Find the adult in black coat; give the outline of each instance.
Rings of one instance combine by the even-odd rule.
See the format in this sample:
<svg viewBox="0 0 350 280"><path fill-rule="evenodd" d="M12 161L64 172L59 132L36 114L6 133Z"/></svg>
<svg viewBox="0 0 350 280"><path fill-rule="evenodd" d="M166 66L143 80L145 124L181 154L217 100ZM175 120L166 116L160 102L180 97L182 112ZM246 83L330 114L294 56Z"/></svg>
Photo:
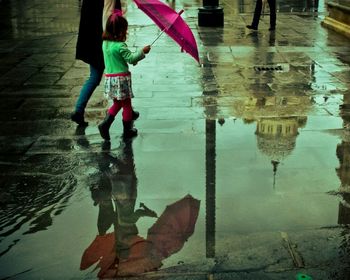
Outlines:
<svg viewBox="0 0 350 280"><path fill-rule="evenodd" d="M261 14L262 10L262 3L263 1L267 1L269 5L270 13L270 26L269 30L272 31L276 30L275 29L276 23L276 0L257 0L256 3L253 20L252 19L252 23L253 24L245 26L249 29L256 30L258 30L258 27Z"/></svg>
<svg viewBox="0 0 350 280"><path fill-rule="evenodd" d="M85 108L92 94L101 81L104 70L104 63L102 49L102 35L103 29L102 24L104 10L104 5L111 11L111 7L121 9L121 4L120 0L83 0L81 9L81 13L77 43L76 48L76 59L81 60L90 65L90 77L85 81L75 106L75 111L71 114L71 119L79 125L84 125L85 127L88 123L84 119Z"/></svg>

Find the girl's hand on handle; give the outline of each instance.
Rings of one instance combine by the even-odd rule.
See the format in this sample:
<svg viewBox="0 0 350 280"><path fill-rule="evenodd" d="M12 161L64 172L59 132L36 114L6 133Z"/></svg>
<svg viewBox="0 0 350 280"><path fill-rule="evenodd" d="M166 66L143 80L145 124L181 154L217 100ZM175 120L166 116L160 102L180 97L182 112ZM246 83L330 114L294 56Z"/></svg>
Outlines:
<svg viewBox="0 0 350 280"><path fill-rule="evenodd" d="M144 54L148 54L150 52L151 48L151 47L152 46L148 45L144 47L143 48L143 52Z"/></svg>

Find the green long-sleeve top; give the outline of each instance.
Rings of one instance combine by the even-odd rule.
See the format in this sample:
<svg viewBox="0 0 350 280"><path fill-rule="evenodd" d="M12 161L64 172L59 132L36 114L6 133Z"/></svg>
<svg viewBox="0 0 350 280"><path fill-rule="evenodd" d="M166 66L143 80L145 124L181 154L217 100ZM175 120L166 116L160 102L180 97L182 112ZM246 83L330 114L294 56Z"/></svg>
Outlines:
<svg viewBox="0 0 350 280"><path fill-rule="evenodd" d="M128 48L125 42L111 41L104 40L102 48L105 66L105 74L127 73L129 70L128 63L131 64L136 65L138 61L142 60L145 56L142 49L135 52L131 52Z"/></svg>

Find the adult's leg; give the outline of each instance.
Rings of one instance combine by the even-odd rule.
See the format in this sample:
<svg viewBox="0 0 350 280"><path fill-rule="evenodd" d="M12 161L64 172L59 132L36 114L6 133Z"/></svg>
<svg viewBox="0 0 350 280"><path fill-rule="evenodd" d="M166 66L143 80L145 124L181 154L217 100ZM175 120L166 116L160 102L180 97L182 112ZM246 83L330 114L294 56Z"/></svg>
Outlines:
<svg viewBox="0 0 350 280"><path fill-rule="evenodd" d="M276 0L268 0L269 7L270 11L270 29L268 30L275 30L276 22Z"/></svg>
<svg viewBox="0 0 350 280"><path fill-rule="evenodd" d="M262 0L257 0L256 3L254 14L252 22L252 26L254 27L258 28L260 18L262 9Z"/></svg>
<svg viewBox="0 0 350 280"><path fill-rule="evenodd" d="M84 114L85 108L92 94L96 88L100 83L103 74L103 70L94 67L94 66L90 65L90 75L88 79L85 82L82 88L75 107L75 111Z"/></svg>

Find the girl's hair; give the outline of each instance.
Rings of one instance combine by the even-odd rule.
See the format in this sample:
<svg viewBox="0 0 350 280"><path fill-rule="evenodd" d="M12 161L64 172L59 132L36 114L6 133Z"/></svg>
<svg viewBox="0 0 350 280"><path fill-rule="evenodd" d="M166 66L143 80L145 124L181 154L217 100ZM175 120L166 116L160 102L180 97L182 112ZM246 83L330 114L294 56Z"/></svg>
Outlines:
<svg viewBox="0 0 350 280"><path fill-rule="evenodd" d="M106 28L104 32L103 33L102 38L103 40L116 41L122 41L125 37L127 30L128 26L128 22L127 21L122 15L121 11L119 10L115 10L109 17L106 24Z"/></svg>

